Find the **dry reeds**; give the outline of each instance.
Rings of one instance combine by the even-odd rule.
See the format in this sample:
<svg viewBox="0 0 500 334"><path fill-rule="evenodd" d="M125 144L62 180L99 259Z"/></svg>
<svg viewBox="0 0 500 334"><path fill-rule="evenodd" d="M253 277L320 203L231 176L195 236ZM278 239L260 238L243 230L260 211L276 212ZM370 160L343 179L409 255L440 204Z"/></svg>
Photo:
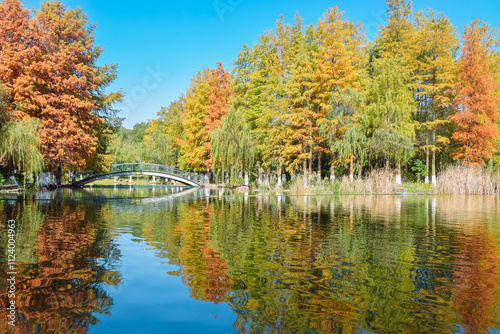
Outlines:
<svg viewBox="0 0 500 334"><path fill-rule="evenodd" d="M305 179L306 177L305 181L303 176L302 178L298 178L296 181L291 184L290 190L291 194L297 195L304 194L308 193L309 187L309 183L306 176Z"/></svg>
<svg viewBox="0 0 500 334"><path fill-rule="evenodd" d="M445 194L483 195L487 195L500 194L500 172L495 172L493 173L485 169L471 166L460 165L449 168L440 174L437 179L437 189L438 193Z"/></svg>
<svg viewBox="0 0 500 334"><path fill-rule="evenodd" d="M401 191L401 186L396 183L396 177L395 172L383 169L385 170L377 170L372 172L367 179L355 179L350 181L348 177L344 177L341 181L336 181L332 183L328 180L318 182L313 179L307 177L303 177L298 179L290 185L290 193L295 195L300 194L306 194L310 193L315 194L333 193L344 194L392 194Z"/></svg>
<svg viewBox="0 0 500 334"><path fill-rule="evenodd" d="M376 170L372 172L366 180L356 179L351 181L345 176L340 183L338 192L341 194L389 194L397 192L402 187L396 183L396 177L394 172L385 169L383 170Z"/></svg>

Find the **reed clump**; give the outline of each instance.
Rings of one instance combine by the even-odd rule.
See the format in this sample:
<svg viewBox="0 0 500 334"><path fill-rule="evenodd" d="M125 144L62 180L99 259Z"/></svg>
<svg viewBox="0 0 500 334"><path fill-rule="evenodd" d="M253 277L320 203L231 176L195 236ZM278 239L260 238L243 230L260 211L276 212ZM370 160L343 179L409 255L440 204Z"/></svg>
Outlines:
<svg viewBox="0 0 500 334"><path fill-rule="evenodd" d="M396 184L396 173L386 169L373 171L366 179L355 178L352 182L348 177L345 177L341 180L335 180L333 183L329 180L324 180L317 182L315 178L300 178L290 185L290 194L324 194L328 193L345 194L392 194L401 191L401 185Z"/></svg>
<svg viewBox="0 0 500 334"><path fill-rule="evenodd" d="M343 194L391 194L397 192L401 189L401 185L396 184L396 174L392 171L385 169L381 170L373 170L365 180L357 178L351 181L348 177L344 177L340 182L338 189L338 193Z"/></svg>
<svg viewBox="0 0 500 334"><path fill-rule="evenodd" d="M500 172L472 166L459 165L459 166L450 167L438 175L437 182L437 192L443 194L483 195L489 195L500 194Z"/></svg>
<svg viewBox="0 0 500 334"><path fill-rule="evenodd" d="M318 181L316 176L303 176L292 182L289 186L290 193L295 195L308 194L319 194L330 193L334 192L335 183L332 183L328 180L320 180Z"/></svg>

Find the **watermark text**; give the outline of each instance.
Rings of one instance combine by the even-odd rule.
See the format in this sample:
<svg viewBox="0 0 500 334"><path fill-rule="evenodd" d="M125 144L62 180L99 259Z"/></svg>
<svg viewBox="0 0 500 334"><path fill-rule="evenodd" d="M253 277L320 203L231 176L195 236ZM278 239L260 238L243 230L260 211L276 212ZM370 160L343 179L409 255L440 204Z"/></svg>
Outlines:
<svg viewBox="0 0 500 334"><path fill-rule="evenodd" d="M16 306L15 302L16 298L16 274L17 276L16 267L16 232L15 230L16 224L15 220L8 220L7 223L7 251L8 255L7 268L7 281L8 291L7 291L9 303L6 310L7 314L7 319L8 324L12 326L16 326L16 322L17 318L16 313Z"/></svg>

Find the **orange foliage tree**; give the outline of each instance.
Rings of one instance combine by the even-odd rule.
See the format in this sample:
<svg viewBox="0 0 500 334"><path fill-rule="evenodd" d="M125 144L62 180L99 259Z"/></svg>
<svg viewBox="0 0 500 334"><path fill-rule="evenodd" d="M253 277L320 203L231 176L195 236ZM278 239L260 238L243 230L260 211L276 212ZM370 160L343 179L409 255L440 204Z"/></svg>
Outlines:
<svg viewBox="0 0 500 334"><path fill-rule="evenodd" d="M476 20L469 25L465 27L462 55L459 61L459 68L458 81L455 88L457 94L454 101L454 112L450 119L457 127L451 138L458 144L452 155L455 160L460 159L466 164L479 166L485 163L484 158L490 158L495 152L500 133L496 122L500 117L498 110L500 106L498 96L495 96L498 86L490 69L492 65L489 48L493 37L488 25Z"/></svg>
<svg viewBox="0 0 500 334"><path fill-rule="evenodd" d="M62 166L77 168L84 166L85 162L95 151L97 140L93 133L93 129L102 121L95 113L96 105L92 98L91 94L97 87L101 80L98 74L98 70L93 63L94 50L93 43L93 29L89 24L86 17L80 10L66 9L60 2L44 2L35 18L42 46L42 53L31 65L28 72L29 78L37 78L36 83L32 84L34 92L26 101L26 108L37 115L43 120L40 134L42 142L42 150L46 163L49 167Z"/></svg>
<svg viewBox="0 0 500 334"><path fill-rule="evenodd" d="M97 66L96 62L103 50L98 46L94 46L94 27L81 9L67 8L58 1L44 1L39 9L32 16L19 0L3 0L0 4L0 80L7 90L8 96L7 106L2 113L10 115L16 118L33 117L40 119L41 150L48 170L54 171L59 168L68 169L81 169L95 156L100 129L106 115L109 111L111 104L121 98L121 93L104 94L103 87L115 78L116 66Z"/></svg>
<svg viewBox="0 0 500 334"><path fill-rule="evenodd" d="M210 145L210 135L214 129L220 126L222 117L227 114L229 101L233 93L230 84L230 75L224 67L223 67L221 62L217 62L217 69L211 69L211 76L209 79L209 92L207 106L207 116L204 120L204 126L206 145L207 149L210 153L210 158L205 162L205 166L211 168L212 166L212 155Z"/></svg>
<svg viewBox="0 0 500 334"><path fill-rule="evenodd" d="M8 119L7 114L14 114L18 117L24 116L17 107L15 108L16 104L24 99L28 94L25 89L19 89L24 86L23 79L26 64L28 64L37 52L34 35L34 26L28 10L23 7L19 0L5 0L0 3L0 79L6 91L4 98L6 103L6 107L2 109L2 119Z"/></svg>

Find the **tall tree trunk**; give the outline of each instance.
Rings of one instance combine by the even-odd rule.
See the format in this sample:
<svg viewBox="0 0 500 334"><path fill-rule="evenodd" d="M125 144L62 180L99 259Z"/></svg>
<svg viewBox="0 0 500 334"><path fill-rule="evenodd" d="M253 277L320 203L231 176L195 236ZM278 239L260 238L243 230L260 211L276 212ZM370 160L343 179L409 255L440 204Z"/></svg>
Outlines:
<svg viewBox="0 0 500 334"><path fill-rule="evenodd" d="M353 157L351 154L350 159L350 163L349 161L350 166L349 173L349 177L350 181L353 181L354 166L353 165Z"/></svg>
<svg viewBox="0 0 500 334"><path fill-rule="evenodd" d="M437 181L436 178L436 152L435 148L432 152L432 173L431 182L435 185ZM433 133L433 141L435 144L435 133Z"/></svg>
<svg viewBox="0 0 500 334"><path fill-rule="evenodd" d="M263 181L262 178L262 169L260 165L260 162L257 162L258 178L258 185L260 186Z"/></svg>
<svg viewBox="0 0 500 334"><path fill-rule="evenodd" d="M401 184L402 183L401 180L401 164L402 163L398 162L397 167L397 172L398 174L396 176L396 182L397 184Z"/></svg>
<svg viewBox="0 0 500 334"><path fill-rule="evenodd" d="M429 155L430 155L428 147L426 147L426 168L425 183L429 183ZM426 139L426 146L428 146L428 139Z"/></svg>
<svg viewBox="0 0 500 334"><path fill-rule="evenodd" d="M443 170L443 153L442 151L444 150L441 150L440 159L440 168L439 168L442 173Z"/></svg>
<svg viewBox="0 0 500 334"><path fill-rule="evenodd" d="M318 177L318 182L322 181L321 180L321 158L322 152L320 151L318 155L318 173L317 171Z"/></svg>
<svg viewBox="0 0 500 334"><path fill-rule="evenodd" d="M311 175L312 175L313 156L313 154L312 143L310 144L310 148L309 165L309 169L308 174Z"/></svg>
<svg viewBox="0 0 500 334"><path fill-rule="evenodd" d="M282 185L282 181L281 177L282 171L282 166L281 161L279 164L278 162L277 173L277 184L280 188Z"/></svg>
<svg viewBox="0 0 500 334"><path fill-rule="evenodd" d="M56 181L57 186L60 186L61 185L62 171L61 165L59 165L58 168L57 168L55 173Z"/></svg>

